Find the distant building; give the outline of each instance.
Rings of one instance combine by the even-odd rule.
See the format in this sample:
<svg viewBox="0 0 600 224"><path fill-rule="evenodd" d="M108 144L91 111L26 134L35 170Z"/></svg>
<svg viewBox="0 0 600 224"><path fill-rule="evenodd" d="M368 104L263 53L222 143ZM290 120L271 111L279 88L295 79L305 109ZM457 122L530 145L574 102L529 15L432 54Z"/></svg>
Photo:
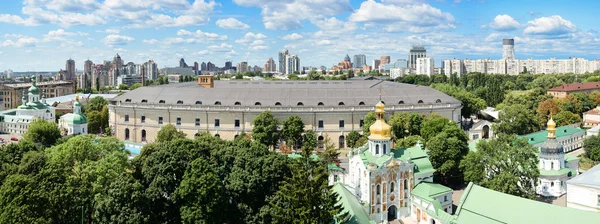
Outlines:
<svg viewBox="0 0 600 224"><path fill-rule="evenodd" d="M576 128L571 126L563 126L556 128L555 137L556 141L560 143L563 147L565 152L568 152L579 149L583 147L583 140L585 136L585 130L580 128ZM529 144L535 147L541 147L548 138L548 130L545 130L517 137L527 139Z"/></svg>
<svg viewBox="0 0 600 224"><path fill-rule="evenodd" d="M548 94L551 95L556 98L566 98L568 94L579 92L588 94L595 91L600 91L600 82L585 82L583 83L582 83L563 84L557 87L552 88L547 91Z"/></svg>
<svg viewBox="0 0 600 224"><path fill-rule="evenodd" d="M65 80L74 80L76 77L76 70L75 61L71 59L70 59L66 61L66 67L65 65L66 75Z"/></svg>
<svg viewBox="0 0 600 224"><path fill-rule="evenodd" d="M374 59L372 63L372 69L378 70L381 63L382 62L378 59Z"/></svg>
<svg viewBox="0 0 600 224"><path fill-rule="evenodd" d="M600 106L590 110L583 113L583 127L586 128L597 127L600 122Z"/></svg>
<svg viewBox="0 0 600 224"><path fill-rule="evenodd" d="M430 75L434 74L434 59L432 58L428 58L424 57L422 58L417 58L416 63L416 70L415 74L421 75L425 75L432 76ZM409 63L410 65L410 60Z"/></svg>
<svg viewBox="0 0 600 224"><path fill-rule="evenodd" d="M207 64L204 62L202 62L201 65L200 70L203 71L207 71Z"/></svg>
<svg viewBox="0 0 600 224"><path fill-rule="evenodd" d="M408 68L412 71L417 69L417 59L421 58L425 58L427 57L426 50L423 46L413 46L410 50L408 56Z"/></svg>
<svg viewBox="0 0 600 224"><path fill-rule="evenodd" d="M366 60L366 55L362 54L358 54L353 56L354 58L354 62L353 67L356 68L362 68L367 65Z"/></svg>
<svg viewBox="0 0 600 224"><path fill-rule="evenodd" d="M46 103L45 98L45 88L42 93L40 98L40 89L37 87L35 79L29 85L26 92L25 88L21 88L21 100L22 104L15 109L11 109L0 112L0 132L14 134L25 134L30 123L37 119L42 119L47 121L54 122L56 113L54 108Z"/></svg>
<svg viewBox="0 0 600 224"><path fill-rule="evenodd" d="M199 66L200 65L196 62L194 62L193 70L196 71L198 70Z"/></svg>
<svg viewBox="0 0 600 224"><path fill-rule="evenodd" d="M381 56L380 59L380 65L385 65L390 63L390 56Z"/></svg>
<svg viewBox="0 0 600 224"><path fill-rule="evenodd" d="M241 73L246 72L248 72L249 71L248 64L247 62L240 62L237 66L237 72Z"/></svg>
<svg viewBox="0 0 600 224"><path fill-rule="evenodd" d="M289 54L288 50L287 49L283 49L285 50L279 51L278 56L278 60L279 64L278 65L279 67L278 71L283 74L288 74L287 71L286 67L287 63L287 57Z"/></svg>
<svg viewBox="0 0 600 224"><path fill-rule="evenodd" d="M271 56L267 61L264 66L263 72L276 72L276 67L275 62Z"/></svg>
<svg viewBox="0 0 600 224"><path fill-rule="evenodd" d="M16 108L17 106L22 104L22 100L23 92L32 87L33 83L20 83L16 84L4 84L0 85L0 91L4 93L3 96L4 105L5 109L9 109ZM72 81L50 81L48 82L42 82L36 83L36 88L39 88L47 94L47 97L54 97L72 94L74 94L76 90L76 87ZM41 95L38 90L38 100Z"/></svg>
<svg viewBox="0 0 600 224"><path fill-rule="evenodd" d="M158 78L158 67L156 63L152 60L149 60L149 61L142 64L142 74L145 78L145 80L157 80Z"/></svg>
<svg viewBox="0 0 600 224"><path fill-rule="evenodd" d="M233 66L232 67L232 62L230 61L226 61L225 64L224 70L227 70L232 68Z"/></svg>
<svg viewBox="0 0 600 224"><path fill-rule="evenodd" d="M300 72L301 67L300 64L300 58L296 55L286 55L285 64L285 69L286 69L284 74L292 74L295 72Z"/></svg>
<svg viewBox="0 0 600 224"><path fill-rule="evenodd" d="M217 69L215 65L213 63L209 62L207 64L207 71L216 71Z"/></svg>
<svg viewBox="0 0 600 224"><path fill-rule="evenodd" d="M195 72L189 67L185 68L177 67L169 67L161 69L161 73L164 75L168 75L175 74L189 76L194 76L195 74Z"/></svg>
<svg viewBox="0 0 600 224"><path fill-rule="evenodd" d="M567 181L567 185L566 206L572 208L589 211L596 212L596 213L600 212L600 165L597 165L592 168L573 178Z"/></svg>
<svg viewBox="0 0 600 224"><path fill-rule="evenodd" d="M70 135L87 134L88 132L87 127L88 129L88 121L86 117L82 112L81 106L78 95L74 104L73 105L73 113L68 113L61 116L58 123L58 127L63 135Z"/></svg>
<svg viewBox="0 0 600 224"><path fill-rule="evenodd" d="M514 54L514 39L503 39L503 59L506 59L511 60L515 59Z"/></svg>
<svg viewBox="0 0 600 224"><path fill-rule="evenodd" d="M182 68L187 68L188 66L184 59L182 57L179 62L179 67Z"/></svg>

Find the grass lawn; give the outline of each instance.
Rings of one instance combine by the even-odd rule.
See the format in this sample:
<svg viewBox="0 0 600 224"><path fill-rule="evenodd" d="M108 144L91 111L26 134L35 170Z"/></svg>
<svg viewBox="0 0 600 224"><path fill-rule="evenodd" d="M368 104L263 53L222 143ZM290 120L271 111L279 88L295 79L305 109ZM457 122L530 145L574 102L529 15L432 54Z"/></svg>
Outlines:
<svg viewBox="0 0 600 224"><path fill-rule="evenodd" d="M584 155L586 154L582 154L578 156L580 158L579 167L580 170L586 170L586 171L594 166L599 164L600 162L596 162L589 159Z"/></svg>

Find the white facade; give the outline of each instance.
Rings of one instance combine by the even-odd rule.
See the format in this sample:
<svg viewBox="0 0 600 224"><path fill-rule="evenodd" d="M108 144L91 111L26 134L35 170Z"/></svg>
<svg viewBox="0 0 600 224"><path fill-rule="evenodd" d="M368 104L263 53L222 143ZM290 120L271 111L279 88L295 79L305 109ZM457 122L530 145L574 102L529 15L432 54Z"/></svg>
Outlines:
<svg viewBox="0 0 600 224"><path fill-rule="evenodd" d="M55 116L55 108L47 104L45 98L45 93L42 94L42 98L40 101L39 93L39 89L36 87L35 80L29 90L26 100L24 93L22 100L23 104L15 109L0 112L0 117L2 120L0 123L0 132L14 134L24 134L27 130L30 123L37 119L42 119L47 121L54 122Z"/></svg>
<svg viewBox="0 0 600 224"><path fill-rule="evenodd" d="M596 166L592 168L580 175L568 181L567 182L567 207L596 212L600 212L600 165L596 165Z"/></svg>
<svg viewBox="0 0 600 224"><path fill-rule="evenodd" d="M74 104L73 105L73 113L69 113L61 116L58 124L60 130L63 130L63 134L68 135L88 134L88 123L86 117L82 114L81 109L81 105L78 100L78 95Z"/></svg>
<svg viewBox="0 0 600 224"><path fill-rule="evenodd" d="M391 79L395 79L399 77L402 77L409 74L409 69L407 68L392 68L394 69L390 69L390 77Z"/></svg>
<svg viewBox="0 0 600 224"><path fill-rule="evenodd" d="M591 61L581 58L559 59L551 58L547 60L532 60L534 59L521 60L503 59L497 60L485 59L471 60L467 59L463 60L456 59L448 60L444 60L444 65L445 75L449 77L451 74L456 73L459 75L467 73L478 72L488 74L504 74L517 75L521 73L526 72L533 74L559 74L566 73L583 74L587 72L593 72L600 69L600 61L596 60Z"/></svg>
<svg viewBox="0 0 600 224"><path fill-rule="evenodd" d="M300 72L301 67L300 66L300 58L296 55L286 55L285 60L285 74L292 74L295 72Z"/></svg>
<svg viewBox="0 0 600 224"><path fill-rule="evenodd" d="M426 75L431 76L433 73L434 75L434 59L432 58L417 58L416 65L416 74L421 75Z"/></svg>

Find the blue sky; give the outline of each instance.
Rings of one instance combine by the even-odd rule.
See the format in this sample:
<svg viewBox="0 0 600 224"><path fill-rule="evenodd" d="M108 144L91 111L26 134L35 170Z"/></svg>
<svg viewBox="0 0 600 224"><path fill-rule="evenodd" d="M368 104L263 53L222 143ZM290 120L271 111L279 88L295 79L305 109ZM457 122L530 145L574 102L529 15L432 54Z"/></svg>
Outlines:
<svg viewBox="0 0 600 224"><path fill-rule="evenodd" d="M187 63L210 61L222 67L227 59L236 64L242 60L261 67L270 56L276 59L278 50L286 48L293 54L299 55L302 66L331 66L342 60L346 54L366 54L368 63L382 55L390 55L393 60L404 58L412 45L422 44L438 66L441 60L455 58L465 59L501 58L501 38L515 38L515 56L520 59L533 59L580 57L592 60L600 57L600 34L598 28L600 1L579 1L575 2L552 0L539 1L427 0L239 0L222 1L200 0L9 0L0 2L0 60L0 71L11 69L15 71L56 71L65 67L65 59L74 58L78 69L82 69L84 60L89 59L97 63L110 59L118 52L126 62L142 63L152 58L161 67L178 65L179 59L183 57Z"/></svg>

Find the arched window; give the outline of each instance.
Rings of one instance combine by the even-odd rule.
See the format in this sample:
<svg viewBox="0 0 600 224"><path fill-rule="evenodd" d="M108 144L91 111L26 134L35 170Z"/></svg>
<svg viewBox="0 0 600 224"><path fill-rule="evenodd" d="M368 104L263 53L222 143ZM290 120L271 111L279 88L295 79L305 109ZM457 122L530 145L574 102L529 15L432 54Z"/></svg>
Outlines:
<svg viewBox="0 0 600 224"><path fill-rule="evenodd" d="M281 106L281 103L280 102L276 102L275 105L277 106Z"/></svg>
<svg viewBox="0 0 600 224"><path fill-rule="evenodd" d="M319 106L324 106L324 103L323 102L319 102L318 105Z"/></svg>
<svg viewBox="0 0 600 224"><path fill-rule="evenodd" d="M141 131L141 137L142 135L141 139L143 143L144 142L146 141L146 131L144 130Z"/></svg>
<svg viewBox="0 0 600 224"><path fill-rule="evenodd" d="M343 106L346 105L342 102L339 102L338 104L339 106Z"/></svg>
<svg viewBox="0 0 600 224"><path fill-rule="evenodd" d="M441 103L442 102L439 98L438 100L437 98L436 103Z"/></svg>
<svg viewBox="0 0 600 224"><path fill-rule="evenodd" d="M131 99L126 99L125 102L131 102Z"/></svg>
<svg viewBox="0 0 600 224"><path fill-rule="evenodd" d="M236 134L234 137L234 139L237 139L239 135Z"/></svg>
<svg viewBox="0 0 600 224"><path fill-rule="evenodd" d="M126 128L125 131L125 140L129 140L130 134L130 132L128 128Z"/></svg>
<svg viewBox="0 0 600 224"><path fill-rule="evenodd" d="M362 101L360 101L359 104L359 105L363 106L361 105L365 105L366 104Z"/></svg>
<svg viewBox="0 0 600 224"><path fill-rule="evenodd" d="M145 103L147 103L147 101L148 100L144 99L140 102Z"/></svg>
<svg viewBox="0 0 600 224"><path fill-rule="evenodd" d="M323 149L323 144L324 138L323 136L319 136L318 139L318 147L319 149Z"/></svg>
<svg viewBox="0 0 600 224"><path fill-rule="evenodd" d="M554 166L554 162L551 162L551 170L555 168L553 168Z"/></svg>
<svg viewBox="0 0 600 224"><path fill-rule="evenodd" d="M555 186L554 185L554 182L551 182L551 187Z"/></svg>
<svg viewBox="0 0 600 224"><path fill-rule="evenodd" d="M394 192L394 186L395 188L394 183L395 182L391 182L390 185L390 192Z"/></svg>
<svg viewBox="0 0 600 224"><path fill-rule="evenodd" d="M423 102L424 101L420 100L419 99L418 104L422 104Z"/></svg>
<svg viewBox="0 0 600 224"><path fill-rule="evenodd" d="M299 102L298 101L297 106L303 106L305 105L301 102Z"/></svg>
<svg viewBox="0 0 600 224"><path fill-rule="evenodd" d="M397 103L400 104L404 104L404 102L405 101L401 100Z"/></svg>
<svg viewBox="0 0 600 224"><path fill-rule="evenodd" d="M216 105L221 105L221 102L220 101L216 101L215 104Z"/></svg>
<svg viewBox="0 0 600 224"><path fill-rule="evenodd" d="M195 104L198 105L202 105L202 102L200 101L196 101Z"/></svg>
<svg viewBox="0 0 600 224"><path fill-rule="evenodd" d="M183 101L182 100L178 100L176 104L183 104Z"/></svg>
<svg viewBox="0 0 600 224"><path fill-rule="evenodd" d="M386 149L387 151L386 145L387 144L383 144L383 154L386 154Z"/></svg>
<svg viewBox="0 0 600 224"><path fill-rule="evenodd" d="M215 137L220 138L220 135L219 134L215 134Z"/></svg>
<svg viewBox="0 0 600 224"><path fill-rule="evenodd" d="M385 106L385 101L381 101L383 105L384 104Z"/></svg>
<svg viewBox="0 0 600 224"><path fill-rule="evenodd" d="M379 195L381 192L381 185L377 185L376 190L377 194Z"/></svg>
<svg viewBox="0 0 600 224"><path fill-rule="evenodd" d="M241 103L239 102L235 102L234 105L241 105ZM220 104L219 103L219 105L220 105Z"/></svg>
<svg viewBox="0 0 600 224"><path fill-rule="evenodd" d="M379 144L376 144L375 147L375 154L379 154Z"/></svg>
<svg viewBox="0 0 600 224"><path fill-rule="evenodd" d="M408 179L404 179L404 188L405 190L408 189Z"/></svg>
<svg viewBox="0 0 600 224"><path fill-rule="evenodd" d="M260 106L262 104L259 102L257 102L256 101L255 106Z"/></svg>
<svg viewBox="0 0 600 224"><path fill-rule="evenodd" d="M159 103L164 104L165 102L165 100L159 100Z"/></svg>
<svg viewBox="0 0 600 224"><path fill-rule="evenodd" d="M339 141L338 145L339 143L339 148L342 149L340 148L345 148L345 136L341 135L340 137L339 135Z"/></svg>

